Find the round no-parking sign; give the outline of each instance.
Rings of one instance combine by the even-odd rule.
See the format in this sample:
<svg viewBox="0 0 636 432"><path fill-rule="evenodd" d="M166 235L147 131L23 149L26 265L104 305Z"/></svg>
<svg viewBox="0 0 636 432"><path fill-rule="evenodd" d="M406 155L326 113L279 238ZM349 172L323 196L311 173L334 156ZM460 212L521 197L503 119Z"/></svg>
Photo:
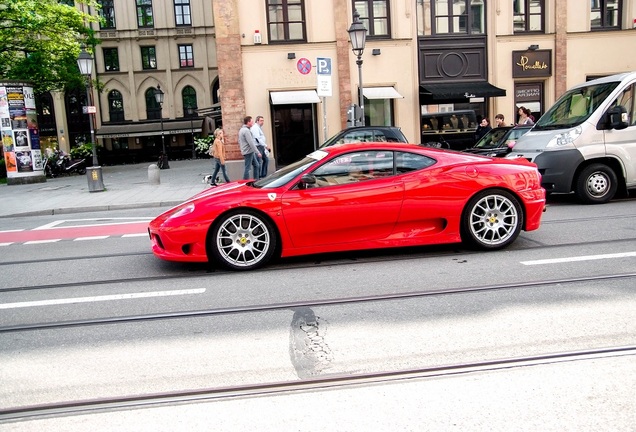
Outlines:
<svg viewBox="0 0 636 432"><path fill-rule="evenodd" d="M300 58L297 63L297 68L300 73L305 75L311 72L312 66L311 67L311 62L306 58Z"/></svg>

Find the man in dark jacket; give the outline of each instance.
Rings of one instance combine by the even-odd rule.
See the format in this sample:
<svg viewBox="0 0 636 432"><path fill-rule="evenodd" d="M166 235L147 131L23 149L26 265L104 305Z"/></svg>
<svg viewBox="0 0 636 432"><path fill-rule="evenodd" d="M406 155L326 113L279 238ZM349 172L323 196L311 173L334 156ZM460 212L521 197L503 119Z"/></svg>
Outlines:
<svg viewBox="0 0 636 432"><path fill-rule="evenodd" d="M490 123L488 119L484 117L481 121L479 126L477 127L475 135L475 143L479 141L486 133L492 129L490 125Z"/></svg>

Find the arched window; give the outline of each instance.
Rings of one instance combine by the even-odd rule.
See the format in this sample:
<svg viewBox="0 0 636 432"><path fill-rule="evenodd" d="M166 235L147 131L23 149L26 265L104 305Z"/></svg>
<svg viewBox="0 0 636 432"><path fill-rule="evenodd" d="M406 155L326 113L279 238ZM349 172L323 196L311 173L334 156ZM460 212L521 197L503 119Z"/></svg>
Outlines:
<svg viewBox="0 0 636 432"><path fill-rule="evenodd" d="M216 104L220 102L220 88L218 76L214 81L212 85L212 104Z"/></svg>
<svg viewBox="0 0 636 432"><path fill-rule="evenodd" d="M196 116L197 102L196 92L194 88L190 86L186 86L182 91L182 101L184 109L184 116L187 117Z"/></svg>
<svg viewBox="0 0 636 432"><path fill-rule="evenodd" d="M111 122L120 122L125 120L124 115L123 98L121 93L117 90L112 90L108 95L109 117Z"/></svg>
<svg viewBox="0 0 636 432"><path fill-rule="evenodd" d="M146 105L147 119L158 119L162 118L161 110L162 111L161 106L157 103L155 95L156 87L151 87L146 90L145 95Z"/></svg>

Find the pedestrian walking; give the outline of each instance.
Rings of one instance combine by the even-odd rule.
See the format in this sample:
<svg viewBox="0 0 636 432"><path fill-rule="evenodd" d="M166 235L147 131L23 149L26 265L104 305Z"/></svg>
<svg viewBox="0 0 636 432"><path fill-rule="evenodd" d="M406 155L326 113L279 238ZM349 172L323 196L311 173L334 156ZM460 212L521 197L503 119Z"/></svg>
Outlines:
<svg viewBox="0 0 636 432"><path fill-rule="evenodd" d="M252 116L246 116L243 121L244 123L238 134L238 142L241 153L244 157L245 165L243 179L249 179L250 177L249 172L251 167L253 167L254 179L257 180L260 178L260 165L259 161L262 156L256 147L253 136L250 129L254 124Z"/></svg>
<svg viewBox="0 0 636 432"><path fill-rule="evenodd" d="M266 142L266 138L263 132L262 127L264 123L264 117L259 115L256 118L251 130L253 137L254 137L257 148L261 154L261 165L260 178L263 178L267 176L270 149L267 146Z"/></svg>
<svg viewBox="0 0 636 432"><path fill-rule="evenodd" d="M212 186L217 186L216 179L220 169L223 176L226 183L230 182L229 176L227 175L225 163L226 159L225 150L224 133L221 128L217 128L214 133L215 138L213 143L210 149L210 154L214 159L214 165L215 165L211 181Z"/></svg>
<svg viewBox="0 0 636 432"><path fill-rule="evenodd" d="M496 127L501 127L506 125L505 123L505 119L503 114L497 114L495 117L495 121Z"/></svg>

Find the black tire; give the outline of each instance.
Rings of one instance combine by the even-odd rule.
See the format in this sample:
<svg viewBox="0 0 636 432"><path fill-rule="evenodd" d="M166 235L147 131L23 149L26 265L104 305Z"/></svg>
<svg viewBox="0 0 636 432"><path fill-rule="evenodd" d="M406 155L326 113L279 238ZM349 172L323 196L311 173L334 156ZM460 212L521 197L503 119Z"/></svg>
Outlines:
<svg viewBox="0 0 636 432"><path fill-rule="evenodd" d="M504 248L513 242L518 236L524 224L524 214L518 199L507 191L493 189L480 192L470 200L464 210L462 217L462 241L483 250L495 250Z"/></svg>
<svg viewBox="0 0 636 432"><path fill-rule="evenodd" d="M87 170L85 167L83 168L79 168L77 171L79 175L83 175L86 174Z"/></svg>
<svg viewBox="0 0 636 432"><path fill-rule="evenodd" d="M212 260L225 267L234 270L251 270L261 267L271 260L276 250L277 244L277 235L274 225L265 217L255 211L247 209L243 209L230 212L222 216L215 221L208 236L208 252Z"/></svg>
<svg viewBox="0 0 636 432"><path fill-rule="evenodd" d="M576 180L576 187L575 191L578 197L583 203L592 204L600 204L609 202L616 194L618 187L618 180L616 174L613 169L603 164L597 163L590 165L582 170L579 174Z"/></svg>

